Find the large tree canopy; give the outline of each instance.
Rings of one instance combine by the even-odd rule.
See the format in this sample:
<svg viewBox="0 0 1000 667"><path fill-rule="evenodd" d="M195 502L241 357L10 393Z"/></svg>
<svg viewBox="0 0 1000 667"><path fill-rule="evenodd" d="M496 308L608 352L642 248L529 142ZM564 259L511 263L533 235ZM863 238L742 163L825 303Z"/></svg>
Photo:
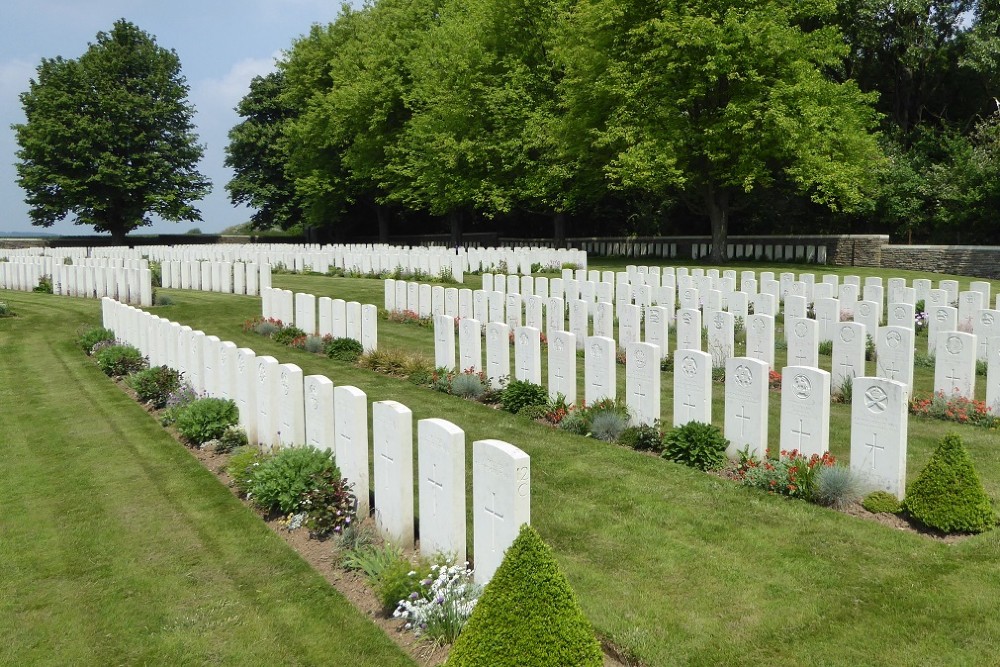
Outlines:
<svg viewBox="0 0 1000 667"><path fill-rule="evenodd" d="M280 71L263 76L257 76L251 81L249 93L241 100L236 110L245 120L230 130L225 165L234 169L234 176L226 186L233 204L245 203L258 209L251 217L251 226L255 229L268 229L274 227L288 229L303 222L304 216L295 193L294 183L286 175L287 153L283 133L289 121L295 117L295 109L284 100L285 80L284 72Z"/></svg>
<svg viewBox="0 0 1000 667"><path fill-rule="evenodd" d="M193 110L187 101L188 88L180 71L180 62L175 52L158 46L154 38L123 19L116 22L110 33L101 32L79 60L43 59L27 92L20 95L27 122L13 126L19 146L18 183L26 191L32 224L47 227L73 213L76 224L92 225L97 232L109 232L120 241L130 231L151 223L149 213L170 220L201 220L200 212L190 204L209 192L210 182L195 169L203 153L193 130Z"/></svg>
<svg viewBox="0 0 1000 667"><path fill-rule="evenodd" d="M679 194L692 210L711 219L713 261L724 261L729 218L747 194L785 182L820 204L842 208L860 207L874 182L868 176L881 155L872 132L877 121L868 97L852 82L834 83L824 71L839 64L845 50L837 29L819 26L834 13L833 1L753 0L737 3L714 0L661 1L581 0L567 24L560 52L567 66L562 88L568 114L582 114L598 148L611 152L606 174L620 187Z"/></svg>

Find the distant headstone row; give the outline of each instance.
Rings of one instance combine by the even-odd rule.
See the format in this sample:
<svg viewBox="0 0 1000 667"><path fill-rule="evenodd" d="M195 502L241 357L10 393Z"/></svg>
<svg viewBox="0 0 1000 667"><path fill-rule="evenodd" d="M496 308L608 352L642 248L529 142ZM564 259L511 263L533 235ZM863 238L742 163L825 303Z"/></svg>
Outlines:
<svg viewBox="0 0 1000 667"><path fill-rule="evenodd" d="M39 286L43 277L48 276L52 282L53 294L89 298L99 298L110 296L124 302L144 306L152 306L152 286L150 270L138 262L130 262L128 266L91 262L68 265L45 258L18 258L13 261L0 262L0 289L30 291Z"/></svg>
<svg viewBox="0 0 1000 667"><path fill-rule="evenodd" d="M257 356L254 351L107 298L102 301L103 325L115 331L117 338L140 349L153 365L165 365L180 371L199 393L233 400L239 408L240 422L251 440L264 448L310 445L334 452L338 466L359 499L359 517L369 513L369 492L373 492L375 521L382 535L400 546L411 547L415 544L414 486L419 490L420 548L424 555L446 554L462 559L466 556L466 447L464 430L444 419L422 419L417 422L417 467L414 471L413 415L409 408L395 400L372 402L370 439L367 394L352 386L337 386L323 375L304 376L297 364L281 364L272 356ZM473 442L472 501L476 580L484 584L491 578L523 523L530 523L530 458L511 443L487 439ZM369 461L375 472L369 481Z"/></svg>
<svg viewBox="0 0 1000 667"><path fill-rule="evenodd" d="M262 292L262 316L266 319L276 319L286 324L293 324L304 331L306 335L330 336L334 338L350 338L358 341L366 352L377 349L378 309L375 305L322 297L317 299L314 295L273 288L264 288Z"/></svg>
<svg viewBox="0 0 1000 667"><path fill-rule="evenodd" d="M267 264L221 261L164 260L161 264L161 283L164 288L209 291L232 294L256 296L260 290L271 288L271 266Z"/></svg>

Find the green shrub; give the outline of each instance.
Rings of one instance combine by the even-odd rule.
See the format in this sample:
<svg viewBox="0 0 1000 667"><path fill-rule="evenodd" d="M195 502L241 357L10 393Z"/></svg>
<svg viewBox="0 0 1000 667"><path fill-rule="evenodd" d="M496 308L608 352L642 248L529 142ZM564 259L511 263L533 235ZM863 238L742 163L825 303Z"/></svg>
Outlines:
<svg viewBox="0 0 1000 667"><path fill-rule="evenodd" d="M726 453L729 442L716 426L698 422L689 422L667 432L664 437L663 457L704 471L721 468L727 460Z"/></svg>
<svg viewBox="0 0 1000 667"><path fill-rule="evenodd" d="M305 336L305 332L301 329L293 325L288 325L279 329L271 335L272 340L280 344L287 345L291 345L295 339Z"/></svg>
<svg viewBox="0 0 1000 667"><path fill-rule="evenodd" d="M650 451L660 454L663 450L663 437L658 427L642 424L644 425L630 426L624 430L619 439L620 444L638 451Z"/></svg>
<svg viewBox="0 0 1000 667"><path fill-rule="evenodd" d="M226 428L222 435L217 438L214 450L217 453L227 453L242 447L248 446L249 442L246 432L238 426L233 425Z"/></svg>
<svg viewBox="0 0 1000 667"><path fill-rule="evenodd" d="M547 390L542 386L527 381L515 380L508 383L500 392L500 404L504 410L516 414L526 407L533 405L546 405L548 401Z"/></svg>
<svg viewBox="0 0 1000 667"><path fill-rule="evenodd" d="M33 292L40 293L53 294L54 291L51 276L45 275L40 277L39 282L32 290Z"/></svg>
<svg viewBox="0 0 1000 667"><path fill-rule="evenodd" d="M828 340L824 340L819 342L817 347L818 355L831 356L833 351L833 341Z"/></svg>
<svg viewBox="0 0 1000 667"><path fill-rule="evenodd" d="M153 302L155 306L171 306L175 304L174 299L170 295L159 293L161 292L155 292L154 295Z"/></svg>
<svg viewBox="0 0 1000 667"><path fill-rule="evenodd" d="M101 327L96 327L88 330L81 335L78 339L78 343L85 353L89 355L92 354L93 349L96 344L103 341L115 341L115 334L112 330Z"/></svg>
<svg viewBox="0 0 1000 667"><path fill-rule="evenodd" d="M548 414L548 405L530 405L521 409L517 414L531 420L541 420L546 418Z"/></svg>
<svg viewBox="0 0 1000 667"><path fill-rule="evenodd" d="M0 318L7 317L11 317L15 315L15 314L6 302L0 300Z"/></svg>
<svg viewBox="0 0 1000 667"><path fill-rule="evenodd" d="M324 537L331 534L340 534L353 523L357 510L357 500L348 481L340 476L339 470L332 468L313 475L311 479L311 489L307 491L301 505L306 514L305 525L313 537Z"/></svg>
<svg viewBox="0 0 1000 667"><path fill-rule="evenodd" d="M421 566L414 567L406 558L399 558L390 564L380 572L377 578L375 589L384 613L389 614L395 610L401 601L407 598L413 593L422 594L426 588L422 583L429 577L429 568Z"/></svg>
<svg viewBox="0 0 1000 667"><path fill-rule="evenodd" d="M246 495L249 491L252 481L253 471L268 458L255 444L234 449L226 467L226 471L235 486L242 495Z"/></svg>
<svg viewBox="0 0 1000 667"><path fill-rule="evenodd" d="M448 667L511 667L527 665L534 667L600 667L604 664L602 651L572 589L558 565L550 549L532 527L523 524L518 537L508 549L502 563L484 590L465 627L453 645L448 661Z"/></svg>
<svg viewBox="0 0 1000 667"><path fill-rule="evenodd" d="M483 380L479 374L471 373L462 373L453 377L451 384L451 393L469 399L477 399L485 393L486 388Z"/></svg>
<svg viewBox="0 0 1000 667"><path fill-rule="evenodd" d="M627 416L612 410L601 411L594 415L591 424L591 433L594 438L607 442L616 442L628 426L629 421Z"/></svg>
<svg viewBox="0 0 1000 667"><path fill-rule="evenodd" d="M399 548L389 543L378 545L367 543L355 548L346 550L341 561L342 566L347 570L362 572L371 584L376 585L382 572L398 561L404 560L403 554Z"/></svg>
<svg viewBox="0 0 1000 667"><path fill-rule="evenodd" d="M354 362L361 356L364 351L360 342L350 338L334 338L326 342L325 347L325 353L329 358L340 361L350 362Z"/></svg>
<svg viewBox="0 0 1000 667"><path fill-rule="evenodd" d="M842 509L858 501L862 495L862 481L855 472L846 466L835 465L820 467L815 477L815 488L813 492L813 500L819 504L837 509Z"/></svg>
<svg viewBox="0 0 1000 667"><path fill-rule="evenodd" d="M160 421L163 426L167 426L176 423L178 415L190 404L199 398L198 394L188 382L182 381L179 386L168 395L166 402L165 409L161 415Z"/></svg>
<svg viewBox="0 0 1000 667"><path fill-rule="evenodd" d="M902 506L914 519L931 528L947 533L961 532L978 533L992 528L996 523L996 515L959 435L951 434L945 436L935 451L927 465L909 487Z"/></svg>
<svg viewBox="0 0 1000 667"><path fill-rule="evenodd" d="M128 378L128 384L136 393L139 400L144 403L151 403L155 408L159 409L164 407L171 393L175 391L180 385L180 372L163 365L156 367L150 368L136 372Z"/></svg>
<svg viewBox="0 0 1000 667"><path fill-rule="evenodd" d="M138 349L129 345L115 344L100 350L96 355L97 364L105 374L111 377L123 377L142 370L146 368L147 362Z"/></svg>
<svg viewBox="0 0 1000 667"><path fill-rule="evenodd" d="M237 424L239 414L235 402L229 399L208 397L195 400L180 410L176 415L176 426L180 434L188 441L194 444L199 445L208 441L220 438L230 426Z"/></svg>
<svg viewBox="0 0 1000 667"><path fill-rule="evenodd" d="M902 505L895 495L883 490L878 490L867 495L862 502L862 506L868 511L872 513L881 513L898 514L902 509Z"/></svg>
<svg viewBox="0 0 1000 667"><path fill-rule="evenodd" d="M307 493L313 488L313 476L332 471L339 478L340 473L331 457L331 453L308 446L286 448L266 460L252 472L248 495L254 503L266 511L279 511L283 514L290 514L299 511Z"/></svg>

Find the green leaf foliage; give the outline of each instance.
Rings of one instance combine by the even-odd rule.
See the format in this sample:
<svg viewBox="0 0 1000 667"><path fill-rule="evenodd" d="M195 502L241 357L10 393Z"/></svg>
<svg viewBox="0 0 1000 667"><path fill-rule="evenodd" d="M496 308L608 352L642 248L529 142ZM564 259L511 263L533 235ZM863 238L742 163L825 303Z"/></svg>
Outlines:
<svg viewBox="0 0 1000 667"><path fill-rule="evenodd" d="M901 504L894 494L882 490L878 490L867 495L862 502L862 506L868 511L872 513L884 513L895 514L901 511Z"/></svg>
<svg viewBox="0 0 1000 667"><path fill-rule="evenodd" d="M304 499L313 488L314 476L332 472L335 477L340 477L339 470L333 460L330 452L308 446L285 448L250 471L251 480L248 486L248 494L253 502L265 510L288 514L299 510Z"/></svg>
<svg viewBox="0 0 1000 667"><path fill-rule="evenodd" d="M251 216L250 225L252 229L289 228L302 223L304 216L295 193L294 182L286 175L287 147L282 138L287 123L295 117L296 111L282 95L285 89L285 72L281 70L263 76L253 77L249 90L235 109L244 120L230 130L226 154L225 165L234 170L234 177L225 185L233 205L246 204L257 209Z"/></svg>
<svg viewBox="0 0 1000 667"><path fill-rule="evenodd" d="M730 443L716 426L698 422L689 422L681 426L675 427L664 435L662 456L670 460L703 470L719 469L726 463L726 450Z"/></svg>
<svg viewBox="0 0 1000 667"><path fill-rule="evenodd" d="M947 533L959 532L976 533L983 532L995 526L997 517L960 437L953 433L944 437L925 468L909 487L903 502L903 508L916 520L931 528Z"/></svg>
<svg viewBox="0 0 1000 667"><path fill-rule="evenodd" d="M182 408L176 417L176 426L180 434L188 441L195 444L201 444L210 440L221 438L229 427L237 424L239 415L237 405L231 400L211 397L197 399Z"/></svg>
<svg viewBox="0 0 1000 667"><path fill-rule="evenodd" d="M519 535L507 550L502 563L485 589L465 627L454 644L447 663L448 667L520 667L524 665L535 667L600 667L603 663L603 655L590 623L585 618L573 591L557 563L550 548L533 528L527 524L522 526Z"/></svg>
<svg viewBox="0 0 1000 667"><path fill-rule="evenodd" d="M211 183L195 169L203 151L194 134L193 109L187 100L188 87L181 73L178 54L157 45L154 38L126 20L118 20L109 34L102 31L79 59L43 59L28 90L20 98L27 121L14 125L18 146L18 184L26 191L32 225L48 227L72 213L75 224L90 225L98 232L110 232L118 241L135 228L151 224L150 213L168 220L200 220L200 212L190 204L208 193Z"/></svg>

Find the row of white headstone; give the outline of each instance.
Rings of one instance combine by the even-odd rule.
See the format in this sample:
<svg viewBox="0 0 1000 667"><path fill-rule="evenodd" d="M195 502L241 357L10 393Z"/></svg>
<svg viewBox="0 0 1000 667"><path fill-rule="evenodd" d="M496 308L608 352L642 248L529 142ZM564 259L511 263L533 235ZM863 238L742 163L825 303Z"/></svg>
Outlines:
<svg viewBox="0 0 1000 667"><path fill-rule="evenodd" d="M31 262L0 262L0 289L30 291L39 285L44 276L50 276L54 295L90 298L100 298L111 296L124 302L145 306L152 306L152 294L151 271L146 268L129 268L102 266L53 264L47 274L43 264Z"/></svg>
<svg viewBox="0 0 1000 667"><path fill-rule="evenodd" d="M311 294L294 292L277 288L265 288L262 292L262 318L275 319L284 323L293 324L307 335L330 336L334 338L349 338L358 341L366 352L378 349L378 310L376 306L326 297L317 297Z"/></svg>
<svg viewBox="0 0 1000 667"><path fill-rule="evenodd" d="M161 284L164 288L209 291L233 294L256 296L260 290L271 287L271 268L269 264L217 261L188 261L173 260L161 262Z"/></svg>
<svg viewBox="0 0 1000 667"><path fill-rule="evenodd" d="M422 419L417 422L417 468L414 472L413 417L410 408L393 400L372 402L370 444L367 395L354 386L337 386L323 375L304 376L301 368L219 339L107 298L102 301L103 325L115 331L117 339L137 347L153 365L165 365L180 371L200 394L233 400L239 409L241 423L251 440L267 449L307 445L334 452L337 465L357 495L359 517L369 514L369 490L374 491L374 514L379 531L396 545L412 548L415 542L414 486L419 493L420 549L425 556L449 555L462 560L466 555L466 447L464 430L444 419ZM518 448L503 441L487 439L473 442L473 542L477 582L487 583L522 524L530 522L530 457ZM374 477L369 484L369 461L373 461Z"/></svg>

